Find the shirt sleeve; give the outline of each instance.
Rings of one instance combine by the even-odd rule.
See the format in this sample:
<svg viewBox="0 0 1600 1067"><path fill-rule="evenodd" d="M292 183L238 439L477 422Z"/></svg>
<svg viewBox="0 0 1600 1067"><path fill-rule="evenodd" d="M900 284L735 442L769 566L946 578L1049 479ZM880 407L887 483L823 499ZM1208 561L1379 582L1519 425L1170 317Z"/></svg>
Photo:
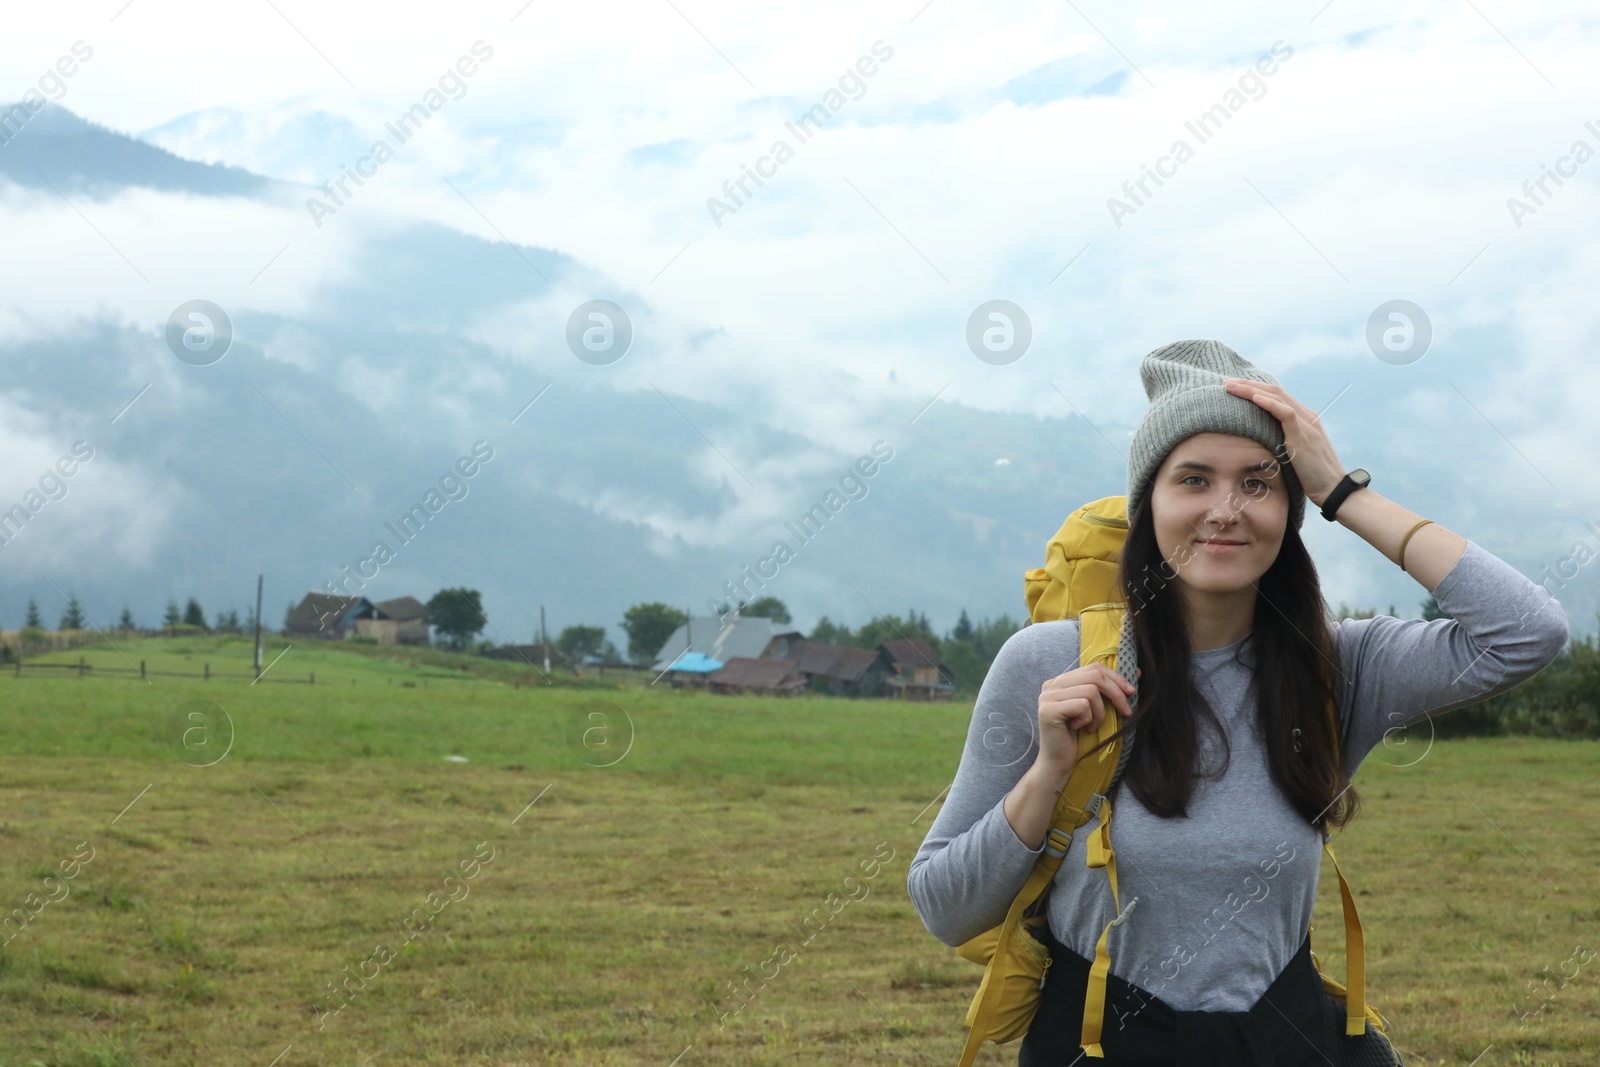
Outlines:
<svg viewBox="0 0 1600 1067"><path fill-rule="evenodd" d="M1021 842L1005 817L1004 799L1037 758L1038 693L1044 680L1055 675L1050 665L1077 663L1077 620L1036 623L1012 635L1000 649L976 699L960 763L946 799L909 867L908 892L929 933L953 948L1001 923L1044 848L1030 849ZM1050 664L1045 664L1040 645L1050 639Z"/></svg>
<svg viewBox="0 0 1600 1067"><path fill-rule="evenodd" d="M1352 774L1371 749L1399 727L1461 708L1504 692L1538 673L1561 653L1569 639L1569 625L1564 609L1545 588L1469 539L1462 557L1433 590L1437 604L1451 619L1403 620L1387 616L1338 623L1345 720L1344 766Z"/></svg>

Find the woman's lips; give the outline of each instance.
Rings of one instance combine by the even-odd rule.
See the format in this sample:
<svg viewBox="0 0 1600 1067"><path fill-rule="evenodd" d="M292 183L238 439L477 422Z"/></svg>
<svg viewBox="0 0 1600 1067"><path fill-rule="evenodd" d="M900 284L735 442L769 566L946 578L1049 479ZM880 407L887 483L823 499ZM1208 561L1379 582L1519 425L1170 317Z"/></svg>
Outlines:
<svg viewBox="0 0 1600 1067"><path fill-rule="evenodd" d="M1201 549L1220 554L1226 554L1246 547L1244 543L1223 541L1199 541Z"/></svg>

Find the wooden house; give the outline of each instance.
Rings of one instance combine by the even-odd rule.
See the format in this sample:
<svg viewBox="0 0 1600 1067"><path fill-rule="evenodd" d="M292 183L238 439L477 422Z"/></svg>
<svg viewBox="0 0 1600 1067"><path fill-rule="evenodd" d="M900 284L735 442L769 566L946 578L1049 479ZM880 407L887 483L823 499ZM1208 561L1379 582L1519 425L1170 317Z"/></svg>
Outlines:
<svg viewBox="0 0 1600 1067"><path fill-rule="evenodd" d="M691 617L686 624L679 626L658 651L652 669L658 673L669 669L685 652L698 652L725 664L732 658L794 658L793 653L804 640L799 631L761 617L728 616L720 623L715 616Z"/></svg>
<svg viewBox="0 0 1600 1067"><path fill-rule="evenodd" d="M884 680L889 692L898 698L913 700L949 700L956 689L953 676L940 660L938 654L924 638L896 638L878 645L878 653L892 673Z"/></svg>
<svg viewBox="0 0 1600 1067"><path fill-rule="evenodd" d="M357 633L374 637L382 644L416 645L427 646L430 642L426 607L412 596L403 596L399 598L373 603L371 617L357 617L355 624Z"/></svg>
<svg viewBox="0 0 1600 1067"><path fill-rule="evenodd" d="M341 640L357 632L357 622L363 618L371 618L373 604L363 596L347 596L310 592L286 617L285 634L308 638L312 637L327 640Z"/></svg>
<svg viewBox="0 0 1600 1067"><path fill-rule="evenodd" d="M795 668L808 679L808 684L813 691L848 697L868 697L881 695L885 690L885 678L892 673L879 651L842 646L807 640L799 645Z"/></svg>
<svg viewBox="0 0 1600 1067"><path fill-rule="evenodd" d="M770 658L732 657L719 668L706 676L706 687L714 693L776 695L792 695L803 691L806 685L806 678L795 670L796 661Z"/></svg>

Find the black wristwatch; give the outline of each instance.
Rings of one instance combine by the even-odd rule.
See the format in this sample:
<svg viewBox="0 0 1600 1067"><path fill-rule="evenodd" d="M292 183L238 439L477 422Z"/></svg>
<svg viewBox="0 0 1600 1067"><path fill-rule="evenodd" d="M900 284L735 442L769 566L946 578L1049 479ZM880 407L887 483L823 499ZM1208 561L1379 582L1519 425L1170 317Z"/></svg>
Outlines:
<svg viewBox="0 0 1600 1067"><path fill-rule="evenodd" d="M1368 487L1371 477L1368 471L1358 468L1345 474L1341 481L1329 495L1321 509L1322 516L1329 521L1334 521L1336 512L1345 499L1355 490Z"/></svg>

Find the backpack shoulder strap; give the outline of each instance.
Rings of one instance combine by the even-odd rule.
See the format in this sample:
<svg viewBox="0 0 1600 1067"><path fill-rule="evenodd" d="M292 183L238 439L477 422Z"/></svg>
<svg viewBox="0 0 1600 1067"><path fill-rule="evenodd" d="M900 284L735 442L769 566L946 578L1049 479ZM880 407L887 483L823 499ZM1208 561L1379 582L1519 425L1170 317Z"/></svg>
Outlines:
<svg viewBox="0 0 1600 1067"><path fill-rule="evenodd" d="M1105 789L1096 798L1099 824L1087 843L1086 866L1106 869L1117 913L1099 936L1087 984L1081 1038L1087 1057L1104 1058L1100 1040L1103 1029L1107 979L1111 963L1108 944L1111 928L1122 924L1138 902L1135 896L1124 909L1121 902L1110 832L1112 808L1107 796L1120 777L1132 744L1125 737L1107 746L1089 758L1090 765L1098 767ZM1125 604L1112 602L1087 606L1081 611L1080 663L1102 662L1114 670L1134 672L1136 668ZM1108 736L1117 730L1124 720L1110 713L1102 720L1100 736Z"/></svg>

